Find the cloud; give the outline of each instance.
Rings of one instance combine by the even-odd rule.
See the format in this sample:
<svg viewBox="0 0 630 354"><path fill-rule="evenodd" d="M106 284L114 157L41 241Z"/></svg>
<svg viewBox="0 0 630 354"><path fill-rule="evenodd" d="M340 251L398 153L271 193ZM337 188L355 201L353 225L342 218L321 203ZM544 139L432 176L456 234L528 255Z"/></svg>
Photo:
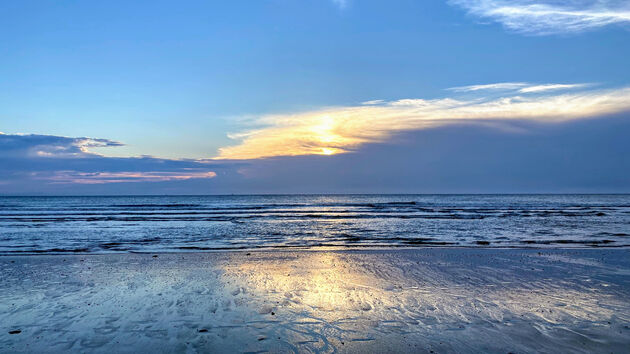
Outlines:
<svg viewBox="0 0 630 354"><path fill-rule="evenodd" d="M227 180L219 177L206 181L225 193L368 193L630 193L630 141L627 137L630 130L630 113L624 113L590 119L568 121L552 124L521 120L483 124L476 122L461 122L450 125L421 130L405 131L386 141L363 145L351 154L340 154L329 156L314 155L270 158L251 161L241 169L241 175ZM506 126L515 129L500 129Z"/></svg>
<svg viewBox="0 0 630 354"><path fill-rule="evenodd" d="M556 84L536 85L521 83L501 83L488 85L469 86L463 91L482 91L490 89L513 89L499 96L465 98L451 97L435 99L404 99L386 102L372 101L362 105L330 108L293 114L265 115L251 122L264 128L248 130L230 136L241 140L238 145L224 147L219 150L219 159L254 159L278 156L331 155L353 151L364 144L386 141L390 137L401 132L446 126L464 122L489 122L521 120L544 122L560 122L617 113L630 110L630 87L613 89L567 91L585 84L568 85Z"/></svg>
<svg viewBox="0 0 630 354"><path fill-rule="evenodd" d="M122 143L106 139L98 139L82 137L78 138L73 138L57 136L28 134L16 134L12 135L0 133L0 156L34 156L57 157L83 157L96 155L89 151L90 148L113 147L122 146Z"/></svg>
<svg viewBox="0 0 630 354"><path fill-rule="evenodd" d="M625 0L547 0L543 1L523 0L450 0L449 2L464 9L471 15L485 19L489 19L502 24L505 28L519 33L535 35L543 35L573 33L583 32L614 24L626 25L630 24L630 3Z"/></svg>
<svg viewBox="0 0 630 354"><path fill-rule="evenodd" d="M157 182L177 180L186 180L196 178L214 178L217 174L211 171L209 172L182 171L176 172L160 171L152 172L88 172L66 171L55 171L51 174L43 174L42 179L56 183L100 184L109 183L140 182ZM39 177L38 173L31 174L36 178Z"/></svg>
<svg viewBox="0 0 630 354"><path fill-rule="evenodd" d="M529 93L559 90L569 90L583 88L594 85L592 84L583 83L573 84L535 84L523 82L507 82L503 83L498 83L478 85L463 86L446 89L455 92L465 92L488 91L517 91L521 93Z"/></svg>
<svg viewBox="0 0 630 354"><path fill-rule="evenodd" d="M120 142L98 138L16 134L0 134L0 194L96 195L109 194L211 194L250 193L407 193L630 192L630 159L630 143L627 138L630 127L630 87L595 89L586 84L564 84L498 83L454 88L448 98L425 99L375 100L351 106L332 107L292 114L265 115L251 121L253 125L233 135L239 144L221 149L220 159L164 159L150 156L132 157L113 157L96 154L91 149L121 146Z"/></svg>
<svg viewBox="0 0 630 354"><path fill-rule="evenodd" d="M521 82L508 82L504 83L499 83L476 85L463 86L450 88L448 90L456 92L472 92L476 91L499 90L513 90L520 89L529 85L529 84Z"/></svg>
<svg viewBox="0 0 630 354"><path fill-rule="evenodd" d="M533 85L525 87L520 89L519 92L524 93L529 93L549 91L560 90L565 90L582 88L590 86L590 84L544 84L542 85Z"/></svg>
<svg viewBox="0 0 630 354"><path fill-rule="evenodd" d="M380 100L380 99L378 100L373 100L362 102L363 105L373 105L380 104L384 102L384 100Z"/></svg>
<svg viewBox="0 0 630 354"><path fill-rule="evenodd" d="M300 193L585 193L630 192L630 142L627 138L630 127L630 113L550 124L527 120L512 120L464 121L428 129L401 131L391 138L375 143L362 145L351 154L291 156L244 161L176 160L145 157L120 158L95 155L58 157L0 154L0 194L27 195L143 195ZM514 129L496 129L506 127Z"/></svg>
<svg viewBox="0 0 630 354"><path fill-rule="evenodd" d="M211 161L173 160L148 157L123 158L102 156L89 151L90 148L114 147L123 145L112 140L80 137L76 138L46 135L0 134L0 183L8 184L29 181L38 181L38 183L61 184L96 184L138 182L157 182L196 179L204 179L216 177L215 169L222 166Z"/></svg>

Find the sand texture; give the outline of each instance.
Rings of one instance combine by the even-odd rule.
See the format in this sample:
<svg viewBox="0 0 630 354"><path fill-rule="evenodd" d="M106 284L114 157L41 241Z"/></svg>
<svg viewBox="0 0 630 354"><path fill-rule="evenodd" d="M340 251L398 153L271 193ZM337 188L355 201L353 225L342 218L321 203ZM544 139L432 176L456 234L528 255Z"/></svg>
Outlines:
<svg viewBox="0 0 630 354"><path fill-rule="evenodd" d="M507 353L542 352L555 353L578 352L627 353L630 349L630 251L622 249L596 250L431 249L320 251L285 251L141 254L0 256L0 352L11 352L248 352L488 352Z"/></svg>

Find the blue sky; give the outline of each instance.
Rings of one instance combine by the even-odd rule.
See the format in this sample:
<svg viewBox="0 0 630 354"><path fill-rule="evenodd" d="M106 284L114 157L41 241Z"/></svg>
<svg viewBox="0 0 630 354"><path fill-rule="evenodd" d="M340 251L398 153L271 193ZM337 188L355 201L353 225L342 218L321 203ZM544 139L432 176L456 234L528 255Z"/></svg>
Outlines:
<svg viewBox="0 0 630 354"><path fill-rule="evenodd" d="M76 1L4 1L0 6L0 133L0 159L6 158L0 193L14 191L20 178L18 193L68 193L80 185L82 193L113 193L132 188L148 193L162 193L167 182L179 193L283 192L283 188L273 187L260 169L273 163L279 181L306 160L333 176L336 160L354 168L347 174L369 180L364 157L401 160L401 170L415 161L415 149L429 149L420 139L434 133L441 138L439 145L457 142L462 121L499 140L506 151L526 137L545 145L535 135L559 136L549 125L577 134L556 158L564 162L599 130L600 134L618 133L606 128L617 123L626 134L629 107L630 7L625 1L512 1L478 0L434 1L275 1L137 1L80 2ZM578 169L574 184L561 183L561 170L548 177L556 182L538 186L535 178L509 189L510 177L499 177L507 185L500 191L630 191L630 181L624 179L592 184L592 171ZM306 189L297 181L285 191L367 192L390 191L389 179L377 178L356 191L338 176L317 190ZM418 181L413 171L401 192L492 191L491 185L483 187L463 181L447 187ZM630 143L618 142L613 152L608 144L589 146L600 154L614 157L606 167L627 175L630 171L623 156L630 151ZM448 155L440 166L425 165L420 170L446 176L459 157ZM536 170L534 162L543 152L534 149L523 158ZM80 170L75 163L87 164L87 158L94 160L90 169ZM492 155L490 162L504 161L508 156ZM599 129L577 129L585 121ZM594 164L596 160L572 160L574 164ZM47 170L37 170L45 158ZM406 145L408 154L395 149ZM95 139L116 143L94 143Z"/></svg>

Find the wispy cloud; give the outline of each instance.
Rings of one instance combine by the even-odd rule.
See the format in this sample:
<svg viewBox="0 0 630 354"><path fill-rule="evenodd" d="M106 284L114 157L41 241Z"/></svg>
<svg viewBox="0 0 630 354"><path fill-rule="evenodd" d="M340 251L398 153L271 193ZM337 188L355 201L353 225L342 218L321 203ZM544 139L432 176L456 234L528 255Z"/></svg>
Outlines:
<svg viewBox="0 0 630 354"><path fill-rule="evenodd" d="M212 178L216 177L216 172L205 172L187 171L171 172L160 171L154 172L88 172L66 171L56 171L52 173L40 175L36 173L32 177L38 178L56 183L98 184L113 183L136 182L158 182L184 180L196 178Z"/></svg>
<svg viewBox="0 0 630 354"><path fill-rule="evenodd" d="M507 82L505 83L499 83L476 85L462 86L450 88L448 90L456 92L472 92L476 91L497 90L514 90L529 86L530 84L525 83L521 82Z"/></svg>
<svg viewBox="0 0 630 354"><path fill-rule="evenodd" d="M378 100L373 100L362 102L363 105L373 105L380 104L384 102L384 100L380 100L380 99Z"/></svg>
<svg viewBox="0 0 630 354"><path fill-rule="evenodd" d="M527 93L543 92L548 91L563 90L576 89L591 86L591 84L581 83L583 84L552 84L532 85L525 87L521 88L518 92Z"/></svg>
<svg viewBox="0 0 630 354"><path fill-rule="evenodd" d="M541 1L523 0L450 0L449 2L466 10L470 14L485 19L489 19L500 23L508 29L517 32L525 34L540 35L575 33L594 29L613 24L630 24L630 2L623 0L545 0Z"/></svg>
<svg viewBox="0 0 630 354"><path fill-rule="evenodd" d="M450 88L447 90L457 92L465 92L488 91L516 91L522 93L530 93L560 90L569 90L583 88L594 85L588 83L566 84L559 84L555 83L549 84L536 84L521 82L507 82L505 83L498 83L478 85L463 86Z"/></svg>
<svg viewBox="0 0 630 354"><path fill-rule="evenodd" d="M261 129L246 130L233 136L240 140L240 144L221 148L219 158L226 159L252 159L279 156L318 155L330 155L352 151L362 144L383 141L399 132L444 126L460 122L482 122L514 120L527 120L545 122L558 122L604 115L630 110L630 87L615 89L565 91L576 86L556 84L536 85L517 83L498 84L474 86L467 91L481 91L499 87L516 89L500 95L482 96L470 98L452 97L436 99L406 99L343 107L336 107L294 114L268 115L255 120L253 124L267 126Z"/></svg>

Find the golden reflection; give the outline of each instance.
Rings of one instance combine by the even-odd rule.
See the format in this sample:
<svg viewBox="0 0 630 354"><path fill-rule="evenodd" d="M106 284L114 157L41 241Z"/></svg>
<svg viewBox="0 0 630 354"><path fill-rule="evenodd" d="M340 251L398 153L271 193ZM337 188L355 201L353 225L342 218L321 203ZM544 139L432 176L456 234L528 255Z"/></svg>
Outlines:
<svg viewBox="0 0 630 354"><path fill-rule="evenodd" d="M349 312L370 310L371 306L364 297L367 291L375 290L374 286L378 285L376 279L354 271L346 261L335 253L329 252L305 252L297 258L279 260L272 256L269 262L246 262L235 265L228 265L225 270L229 278L238 277L242 286L256 296L253 297L266 303L259 308L265 309L268 305L277 310L277 306L292 309L308 310L318 314L319 318L330 320L347 317Z"/></svg>
<svg viewBox="0 0 630 354"><path fill-rule="evenodd" d="M485 279L505 279L504 270L483 267L484 278L479 278L475 268L455 267L445 271L436 267L400 257L393 260L376 255L367 255L332 252L307 252L295 253L261 253L244 259L237 257L223 266L223 283L242 288L248 297L246 302L262 314L274 312L286 314L291 313L301 318L311 318L328 321L349 320L369 325L370 321L396 323L406 326L410 324L442 324L447 326L479 320L500 322L512 319L527 319L557 324L575 320L592 321L606 321L615 316L622 316L614 308L628 308L622 299L567 282L530 280L515 277L506 281L488 283ZM462 279L477 279L468 283ZM624 321L630 320L630 315L625 315Z"/></svg>
<svg viewBox="0 0 630 354"><path fill-rule="evenodd" d="M318 155L332 155L352 151L362 144L383 141L402 131L417 130L463 122L498 121L521 119L549 122L557 122L605 115L630 109L630 88L603 90L592 90L570 93L547 92L534 86L527 91L518 91L502 97L463 99L445 98L428 100L420 99L405 99L391 102L375 101L356 106L337 107L295 114L262 116L255 123L266 127L229 136L240 141L238 145L220 148L218 159L252 159L279 156Z"/></svg>
<svg viewBox="0 0 630 354"><path fill-rule="evenodd" d="M5 262L7 270L0 297L0 322L23 328L42 337L21 351L67 351L70 346L78 351L116 351L124 342L136 351L185 351L185 347L174 347L174 341L189 343L197 352L253 352L265 350L272 352L379 352L408 350L408 343L442 343L446 337L455 346L444 348L443 352L464 352L476 348L492 348L498 334L508 350L515 344L547 343L539 351L553 352L553 348L565 348L569 351L598 351L603 345L627 347L627 325L630 321L630 306L624 281L627 276L627 262L620 267L594 259L560 254L524 262L522 252L475 254L455 250L407 252L387 251L360 252L306 251L276 251L269 252L247 252L164 254L155 257L149 254L85 255L54 257L16 257L17 263ZM8 336L0 338L5 348L10 341L16 344L33 336Z"/></svg>

